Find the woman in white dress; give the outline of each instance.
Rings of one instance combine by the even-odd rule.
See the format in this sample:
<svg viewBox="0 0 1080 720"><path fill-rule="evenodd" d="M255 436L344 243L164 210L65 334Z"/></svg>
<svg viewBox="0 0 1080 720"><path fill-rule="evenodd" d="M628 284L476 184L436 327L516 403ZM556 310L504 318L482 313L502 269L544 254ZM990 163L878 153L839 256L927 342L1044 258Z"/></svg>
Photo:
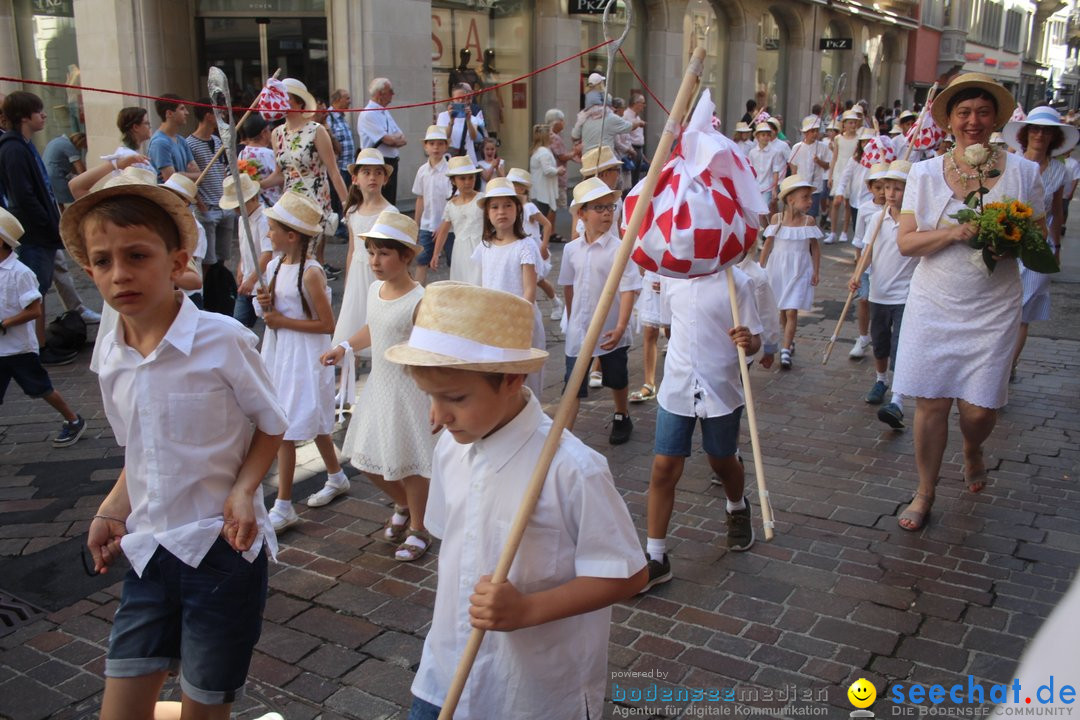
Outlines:
<svg viewBox="0 0 1080 720"><path fill-rule="evenodd" d="M1062 122L1058 111L1048 106L1033 108L1025 120L1008 122L1003 132L1005 143L1039 165L1043 185L1048 232L1046 241L1059 259L1064 217L1064 198L1070 179L1066 166L1061 157L1067 155L1080 139L1080 129ZM1017 346L1013 357L1011 377L1015 379L1016 368L1027 338L1029 323L1050 320L1050 276L1028 269L1021 263L1020 274L1023 291L1023 306Z"/></svg>
<svg viewBox="0 0 1080 720"><path fill-rule="evenodd" d="M957 143L949 153L913 165L907 185L898 233L898 245L903 255L921 258L912 278L896 361L894 392L916 397L914 446L919 485L913 500L897 519L901 528L912 531L922 528L931 507L948 438L948 417L955 398L963 437L964 481L971 493L984 489L987 475L982 446L996 424L997 410L1006 403L1010 366L1021 309L1021 287L1017 262L1000 262L990 275L968 244L977 231L974 224L958 224L950 216L964 207L962 200L979 187L979 171L989 192L986 202L1014 198L1032 206L1036 220L1044 216L1042 185L1037 165L1016 155L991 149L984 163L975 168L965 160L965 149L977 144L987 148L991 133L1007 122L1016 103L1009 92L986 75L969 73L958 76L934 99L933 116L938 125L951 131ZM996 169L1002 174L992 178L984 176Z"/></svg>

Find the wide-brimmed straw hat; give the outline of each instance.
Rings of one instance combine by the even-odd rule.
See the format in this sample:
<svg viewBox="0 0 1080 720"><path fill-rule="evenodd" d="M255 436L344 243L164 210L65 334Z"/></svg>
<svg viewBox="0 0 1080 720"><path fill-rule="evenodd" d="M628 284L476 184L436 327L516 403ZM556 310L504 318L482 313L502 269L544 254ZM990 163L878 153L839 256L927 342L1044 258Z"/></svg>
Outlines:
<svg viewBox="0 0 1080 720"><path fill-rule="evenodd" d="M194 181L185 175L175 171L166 181L160 184L160 186L176 193L184 200L190 204L195 202L198 191L198 188ZM232 177L227 177L225 181L231 181Z"/></svg>
<svg viewBox="0 0 1080 720"><path fill-rule="evenodd" d="M426 130L424 141L444 141L448 142L449 135L447 126L431 125Z"/></svg>
<svg viewBox="0 0 1080 720"><path fill-rule="evenodd" d="M740 121L735 124L734 132L737 133L743 132L744 133L751 133L752 129L748 123Z"/></svg>
<svg viewBox="0 0 1080 720"><path fill-rule="evenodd" d="M367 231L359 234L364 238L368 237L396 241L405 245L414 250L419 250L421 246L418 241L418 225L413 219L394 211L387 210L380 213L372 227Z"/></svg>
<svg viewBox="0 0 1080 720"><path fill-rule="evenodd" d="M134 165L130 165L122 170L118 175L114 174L108 178L102 187L111 187L123 184L157 185L157 176L154 171Z"/></svg>
<svg viewBox="0 0 1080 720"><path fill-rule="evenodd" d="M392 175L394 168L389 164L385 162L385 159L381 152L374 148L365 148L360 151L356 157L354 162L348 166L349 173L356 173L361 166L382 166L388 178Z"/></svg>
<svg viewBox="0 0 1080 720"><path fill-rule="evenodd" d="M306 118L312 117L318 106L317 102L314 97L308 90L305 84L301 80L294 78L285 78L281 81L285 88L286 92L302 99L304 103L304 107L307 112L301 115Z"/></svg>
<svg viewBox="0 0 1080 720"><path fill-rule="evenodd" d="M606 170L613 168L622 166L622 162L616 157L612 148L606 145L602 145L591 148L583 154L581 163L582 167L581 173L583 177L590 177Z"/></svg>
<svg viewBox="0 0 1080 720"><path fill-rule="evenodd" d="M868 185L871 181L884 179L889 169L889 163L885 162L880 163L876 163L871 166L866 176L865 181Z"/></svg>
<svg viewBox="0 0 1080 720"><path fill-rule="evenodd" d="M999 145L1005 145L1005 139L1002 133L998 131L996 131L990 134L989 143L992 145L996 144Z"/></svg>
<svg viewBox="0 0 1080 720"><path fill-rule="evenodd" d="M803 133L819 129L820 127L821 119L816 115L807 115L802 121L800 131Z"/></svg>
<svg viewBox="0 0 1080 720"><path fill-rule="evenodd" d="M1026 126L1036 125L1044 127L1056 127L1060 129L1064 137L1063 143L1051 152L1051 157L1066 154L1072 150L1080 139L1080 131L1075 126L1062 122L1059 112L1054 108L1047 106L1033 108L1024 120L1013 120L1008 122L1001 133L1006 144L1019 152L1024 152L1019 139L1019 133Z"/></svg>
<svg viewBox="0 0 1080 720"><path fill-rule="evenodd" d="M276 221L297 232L310 237L321 234L322 209L317 203L301 193L294 191L289 191L282 194L281 198L270 208L266 209L264 213L267 217Z"/></svg>
<svg viewBox="0 0 1080 720"><path fill-rule="evenodd" d="M864 141L871 140L879 135L871 128L863 127L859 129L856 137L857 141Z"/></svg>
<svg viewBox="0 0 1080 720"><path fill-rule="evenodd" d="M888 169L884 176L884 179L896 180L906 182L912 166L911 162L903 160L895 160L888 165Z"/></svg>
<svg viewBox="0 0 1080 720"><path fill-rule="evenodd" d="M219 201L219 207L226 210L239 208L241 200L237 197L236 184L232 175L224 179L222 187L222 195ZM240 194L242 202L246 203L258 195L261 190L260 184L245 173L240 173ZM174 173L170 180L178 174Z"/></svg>
<svg viewBox="0 0 1080 720"><path fill-rule="evenodd" d="M753 132L755 135L764 132L774 132L774 128L769 124L765 122L761 122L756 125Z"/></svg>
<svg viewBox="0 0 1080 720"><path fill-rule="evenodd" d="M797 174L789 176L782 181L779 188L778 199L782 201L786 196L795 190L801 188L810 188L816 190L818 189L816 185L804 179Z"/></svg>
<svg viewBox="0 0 1080 720"><path fill-rule="evenodd" d="M1010 118L1015 108L1016 101L1012 94L1003 86L995 81L989 76L982 73L972 72L958 75L934 98L931 111L932 117L938 126L943 129L948 129L948 107L950 99L961 91L966 89L977 88L983 90L995 98L997 109L997 118L994 125L995 129L1002 127Z"/></svg>
<svg viewBox="0 0 1080 720"><path fill-rule="evenodd" d="M530 172L520 168L511 168L504 177L512 183L523 185L530 188L532 184L532 177Z"/></svg>
<svg viewBox="0 0 1080 720"><path fill-rule="evenodd" d="M82 231L82 222L87 213L102 202L111 198L123 196L137 196L149 200L163 209L175 223L180 237L181 247L190 254L195 248L198 235L196 223L188 204L175 193L153 183L143 183L132 179L132 174L125 177L119 176L110 179L102 189L88 194L66 208L60 220L60 234L69 255L83 268L89 265L86 249L86 240Z"/></svg>
<svg viewBox="0 0 1080 720"><path fill-rule="evenodd" d="M902 133L903 131L900 126L899 122L895 122L897 123L893 123L889 131L889 134L894 136Z"/></svg>
<svg viewBox="0 0 1080 720"><path fill-rule="evenodd" d="M779 133L781 130L781 123L779 118L775 116L771 116L766 119L765 122L772 127L775 132Z"/></svg>
<svg viewBox="0 0 1080 720"><path fill-rule="evenodd" d="M520 202L517 191L510 179L506 177L502 178L497 177L489 181L486 186L484 193L479 196L477 201L482 207L486 207L486 203L490 198L504 197L513 198Z"/></svg>
<svg viewBox="0 0 1080 720"><path fill-rule="evenodd" d="M19 239L24 235L24 228L16 217L4 208L0 207L0 240L9 246L10 248L15 249L20 246Z"/></svg>
<svg viewBox="0 0 1080 720"><path fill-rule="evenodd" d="M860 113L853 110L846 110L841 117L841 122L846 121L855 121L860 122L862 121L862 117Z"/></svg>
<svg viewBox="0 0 1080 720"><path fill-rule="evenodd" d="M483 171L472 162L468 156L464 156L454 157L449 160L447 174L449 177L478 174Z"/></svg>
<svg viewBox="0 0 1080 720"><path fill-rule="evenodd" d="M573 200L569 208L573 210L588 203L602 198L606 196L616 196L617 192L609 187L604 181L597 177L593 177L582 181L575 186L573 193Z"/></svg>
<svg viewBox="0 0 1080 720"><path fill-rule="evenodd" d="M385 353L386 359L397 364L426 367L443 367L479 372L525 374L541 370L549 353L532 347L533 305L517 295L465 283L445 281L432 283L425 289L408 342L390 347Z"/></svg>
<svg viewBox="0 0 1080 720"><path fill-rule="evenodd" d="M898 123L902 123L908 121L908 120L913 121L917 120L918 116L916 113L910 110L905 110L901 112L897 121Z"/></svg>

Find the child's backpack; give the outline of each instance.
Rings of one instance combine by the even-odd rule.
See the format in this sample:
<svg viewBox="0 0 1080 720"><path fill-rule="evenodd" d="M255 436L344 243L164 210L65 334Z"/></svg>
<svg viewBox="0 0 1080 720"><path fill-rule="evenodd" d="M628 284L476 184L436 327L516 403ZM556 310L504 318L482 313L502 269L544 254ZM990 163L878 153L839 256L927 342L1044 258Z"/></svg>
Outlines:
<svg viewBox="0 0 1080 720"><path fill-rule="evenodd" d="M237 284L231 271L221 262L208 267L204 272L203 283L203 306L205 310L231 316L234 312L237 293Z"/></svg>
<svg viewBox="0 0 1080 720"><path fill-rule="evenodd" d="M63 313L49 323L46 328L46 346L51 349L60 353L79 352L87 342L87 325L77 310L70 310Z"/></svg>

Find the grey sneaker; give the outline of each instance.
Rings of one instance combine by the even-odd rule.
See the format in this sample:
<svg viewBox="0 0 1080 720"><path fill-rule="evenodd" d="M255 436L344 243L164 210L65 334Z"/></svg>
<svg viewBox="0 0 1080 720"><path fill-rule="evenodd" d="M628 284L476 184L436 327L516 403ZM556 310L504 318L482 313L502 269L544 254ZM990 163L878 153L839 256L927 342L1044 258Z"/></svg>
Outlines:
<svg viewBox="0 0 1080 720"><path fill-rule="evenodd" d="M672 577L670 562L666 553L662 557L659 561L652 558L646 553L648 573L648 581L638 594L643 594L653 587L670 581Z"/></svg>
<svg viewBox="0 0 1080 720"><path fill-rule="evenodd" d="M876 381L869 392L865 397L865 402L874 405L879 405L883 402L886 391L886 384L881 381Z"/></svg>
<svg viewBox="0 0 1080 720"><path fill-rule="evenodd" d="M905 428L902 409L894 403L888 403L879 408L877 415L878 419L896 430L900 430Z"/></svg>
<svg viewBox="0 0 1080 720"><path fill-rule="evenodd" d="M59 433L52 443L54 447L66 447L75 444L80 438L86 428L86 422L81 416L77 416L76 420L64 422Z"/></svg>
<svg viewBox="0 0 1080 720"><path fill-rule="evenodd" d="M727 535L727 543L728 549L737 552L746 551L753 545L755 537L752 523L751 508L749 501L744 498L745 507L732 513L726 513L728 526Z"/></svg>

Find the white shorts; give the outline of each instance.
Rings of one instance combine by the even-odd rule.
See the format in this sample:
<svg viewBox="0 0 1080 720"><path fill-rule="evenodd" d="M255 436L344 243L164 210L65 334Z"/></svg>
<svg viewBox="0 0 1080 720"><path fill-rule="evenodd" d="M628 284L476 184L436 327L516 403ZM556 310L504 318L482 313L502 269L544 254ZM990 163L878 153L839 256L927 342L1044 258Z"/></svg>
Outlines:
<svg viewBox="0 0 1080 720"><path fill-rule="evenodd" d="M657 327L671 327L671 308L667 288L666 278L655 273L646 271L642 280L642 290L639 297L638 306L638 311L641 323L648 326Z"/></svg>

